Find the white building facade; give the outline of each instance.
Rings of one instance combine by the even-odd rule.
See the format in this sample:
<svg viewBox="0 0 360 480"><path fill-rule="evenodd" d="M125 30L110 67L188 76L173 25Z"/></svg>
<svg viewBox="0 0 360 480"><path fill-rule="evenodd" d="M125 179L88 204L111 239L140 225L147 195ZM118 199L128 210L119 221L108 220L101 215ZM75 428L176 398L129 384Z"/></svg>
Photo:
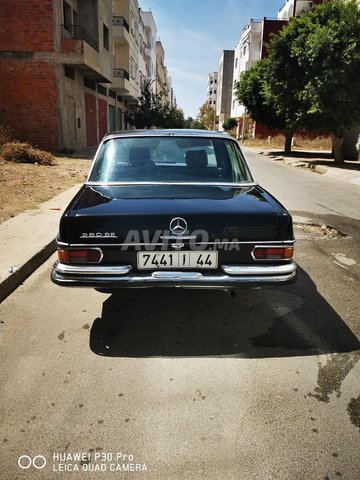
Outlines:
<svg viewBox="0 0 360 480"><path fill-rule="evenodd" d="M251 68L257 61L261 59L262 43L262 36L263 20L251 20L243 29L240 35L240 39L235 49L234 64L233 84L239 81L242 74ZM231 103L231 117L235 118L244 116L245 112L244 106L238 102L233 88Z"/></svg>
<svg viewBox="0 0 360 480"><path fill-rule="evenodd" d="M217 90L218 88L218 72L212 72L208 74L207 86L207 90L206 103L212 107L212 108L216 109Z"/></svg>

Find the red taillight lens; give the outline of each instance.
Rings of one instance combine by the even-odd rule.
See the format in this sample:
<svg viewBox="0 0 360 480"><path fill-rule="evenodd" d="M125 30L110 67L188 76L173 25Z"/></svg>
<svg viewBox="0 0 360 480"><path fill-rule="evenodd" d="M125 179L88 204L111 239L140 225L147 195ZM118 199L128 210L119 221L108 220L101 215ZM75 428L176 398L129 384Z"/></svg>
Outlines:
<svg viewBox="0 0 360 480"><path fill-rule="evenodd" d="M294 251L294 249L291 245L291 247L256 247L253 252L254 258L258 260L267 259L281 260L283 259L287 260L288 259L292 259Z"/></svg>
<svg viewBox="0 0 360 480"><path fill-rule="evenodd" d="M65 263L94 263L98 262L101 258L101 251L98 249L58 249L58 257L60 262Z"/></svg>

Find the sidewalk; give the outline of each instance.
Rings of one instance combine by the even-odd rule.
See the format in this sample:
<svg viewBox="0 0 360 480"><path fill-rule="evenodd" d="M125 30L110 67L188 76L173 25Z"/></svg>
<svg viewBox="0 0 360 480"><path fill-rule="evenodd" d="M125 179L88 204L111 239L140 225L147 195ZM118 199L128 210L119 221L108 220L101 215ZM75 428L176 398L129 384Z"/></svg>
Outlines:
<svg viewBox="0 0 360 480"><path fill-rule="evenodd" d="M55 240L57 236L60 217L75 194L80 188L82 184L78 184L50 200L40 205L36 209L26 211L0 224L0 303L9 295L46 260L56 251L56 244ZM273 151L256 148L250 150L263 155L266 160L281 161L290 166L302 168L310 168L316 172L338 181L351 183L360 186L360 162L346 162L345 166L341 168L333 166L333 161L328 158L321 152L293 152L292 157L286 157Z"/></svg>
<svg viewBox="0 0 360 480"><path fill-rule="evenodd" d="M55 239L57 235L60 217L75 194L80 188L82 184L78 184L50 200L40 205L36 209L26 211L0 224L0 303L43 263L53 254L56 249L56 244Z"/></svg>
<svg viewBox="0 0 360 480"><path fill-rule="evenodd" d="M307 168L328 178L331 178L335 180L349 183L360 186L360 161L346 161L343 166L337 166L330 157L329 152L321 151L303 151L295 150L290 155L286 155L282 152L278 152L273 149L263 149L259 148L245 147L252 151L275 161L281 161L285 164L297 168Z"/></svg>

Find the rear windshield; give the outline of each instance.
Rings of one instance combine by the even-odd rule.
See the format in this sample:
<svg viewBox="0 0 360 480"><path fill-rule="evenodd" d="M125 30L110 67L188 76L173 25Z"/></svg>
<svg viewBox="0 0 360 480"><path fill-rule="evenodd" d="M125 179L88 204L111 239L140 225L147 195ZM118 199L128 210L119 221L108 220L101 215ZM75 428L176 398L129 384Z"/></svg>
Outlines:
<svg viewBox="0 0 360 480"><path fill-rule="evenodd" d="M190 183L194 182L209 183L249 183L254 182L237 143L231 140L193 137L159 137L118 138L110 139L103 144L93 168L89 180L91 182L121 182Z"/></svg>

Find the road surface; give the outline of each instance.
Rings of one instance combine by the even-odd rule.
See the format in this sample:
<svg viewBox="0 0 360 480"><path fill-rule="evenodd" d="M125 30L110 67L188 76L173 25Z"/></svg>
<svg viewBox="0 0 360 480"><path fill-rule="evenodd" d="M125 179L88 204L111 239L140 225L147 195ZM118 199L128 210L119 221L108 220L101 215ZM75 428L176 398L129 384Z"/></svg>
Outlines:
<svg viewBox="0 0 360 480"><path fill-rule="evenodd" d="M316 230L308 232L300 226L296 252L300 275L298 283L286 287L241 291L234 300L219 292L180 290L142 290L124 291L113 297L85 289L61 289L48 281L53 257L37 271L0 306L0 418L0 479L117 479L180 480L357 479L360 471L359 312L359 222L360 188L280 164L249 152L248 157L258 180L289 208L299 223L305 221L328 225L347 233L347 238L325 238Z"/></svg>

